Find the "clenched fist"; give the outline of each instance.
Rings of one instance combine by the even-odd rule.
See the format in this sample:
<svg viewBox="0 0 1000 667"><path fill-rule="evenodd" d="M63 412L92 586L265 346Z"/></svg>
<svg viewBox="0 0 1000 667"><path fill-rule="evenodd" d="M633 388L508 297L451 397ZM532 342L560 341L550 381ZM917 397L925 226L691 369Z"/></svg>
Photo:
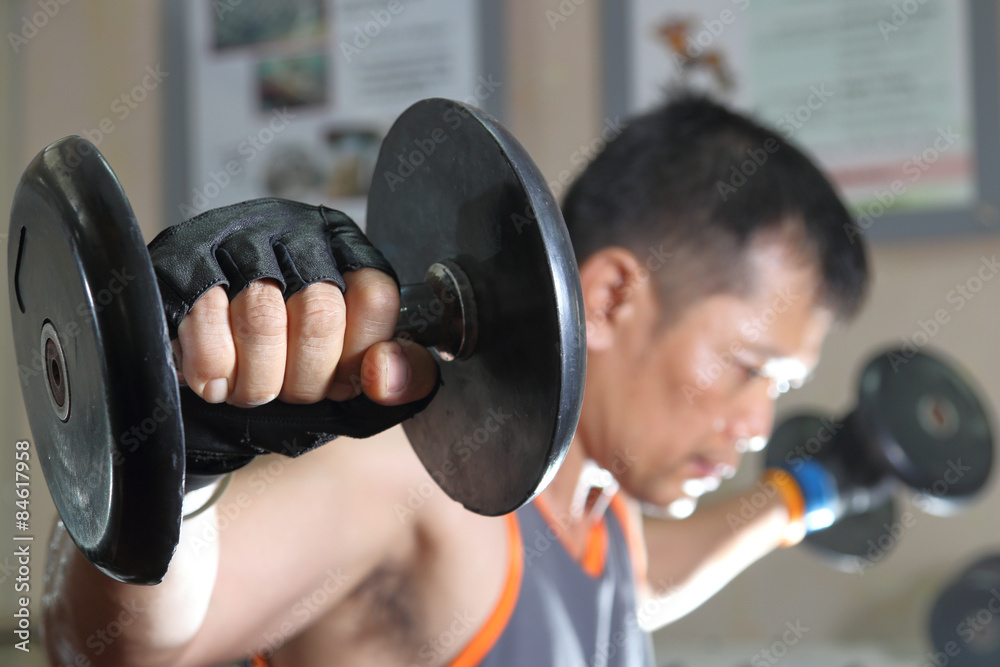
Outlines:
<svg viewBox="0 0 1000 667"><path fill-rule="evenodd" d="M399 311L400 294L392 278L376 268L363 268L343 273L346 291L329 282L311 283L284 301L279 284L270 278L252 282L230 302L224 288L216 285L201 296L178 326L174 348L184 380L193 391L210 403L226 402L239 407L255 407L276 399L288 403L314 403L326 398L336 401L348 400L361 392L382 405L399 405L423 398L435 387L437 368L428 350L412 342L392 340Z"/></svg>

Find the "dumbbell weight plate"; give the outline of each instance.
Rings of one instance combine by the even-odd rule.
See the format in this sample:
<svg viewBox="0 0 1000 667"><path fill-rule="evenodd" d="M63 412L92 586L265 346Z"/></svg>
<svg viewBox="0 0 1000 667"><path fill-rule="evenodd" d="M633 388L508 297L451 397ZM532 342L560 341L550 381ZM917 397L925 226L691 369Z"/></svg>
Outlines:
<svg viewBox="0 0 1000 667"><path fill-rule="evenodd" d="M879 444L872 452L881 457L883 466L910 488L923 494L924 508L937 514L948 514L981 491L988 481L993 461L993 448L989 417L972 384L954 365L924 351L908 354L900 350L891 350L875 356L864 369L860 384L857 410L860 427Z"/></svg>
<svg viewBox="0 0 1000 667"><path fill-rule="evenodd" d="M24 400L40 466L57 510L72 539L91 562L119 580L146 583L160 579L178 541L184 480L183 436L178 390L162 306L149 256L128 201L109 166L89 141L71 136L46 147L27 168L14 195L8 249L8 272L13 331Z"/></svg>
<svg viewBox="0 0 1000 667"><path fill-rule="evenodd" d="M492 515L508 513L538 493L554 475L567 450L580 415L585 367L585 323L575 259L559 209L541 174L525 151L497 122L479 110L439 98L417 102L400 117L383 142L369 195L366 234L392 264L403 284L421 282L431 263L450 258L466 274L475 292L478 333L473 357L440 362L443 384L433 403L403 426L426 469L450 496L477 513Z"/></svg>
<svg viewBox="0 0 1000 667"><path fill-rule="evenodd" d="M859 561L864 561L860 567L880 561L894 547L898 537L891 534L894 528L898 534L895 503L890 497L883 503L866 511L847 516L828 528L807 534L803 543L826 559L833 567L850 572L858 571ZM783 420L775 429L765 450L765 466L770 467L794 467L797 461L827 459L829 447L856 444L858 436L852 432L851 419L842 423L820 415L802 414Z"/></svg>
<svg viewBox="0 0 1000 667"><path fill-rule="evenodd" d="M997 608L1000 585L1000 556L995 554L980 559L965 570L942 590L932 608L929 621L931 640L936 650L946 656L950 667L994 667L1000 663L1000 617L992 610Z"/></svg>

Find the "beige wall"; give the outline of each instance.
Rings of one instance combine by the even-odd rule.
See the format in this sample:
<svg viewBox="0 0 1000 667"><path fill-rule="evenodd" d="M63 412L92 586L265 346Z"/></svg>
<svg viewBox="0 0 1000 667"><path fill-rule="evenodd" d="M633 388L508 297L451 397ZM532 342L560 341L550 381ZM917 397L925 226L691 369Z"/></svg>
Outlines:
<svg viewBox="0 0 1000 667"><path fill-rule="evenodd" d="M750 570L700 610L658 635L665 656L674 642L735 640L762 641L789 620L800 619L811 628L810 641L875 639L917 646L923 631L926 608L935 586L981 549L1000 548L1000 518L996 513L1000 492L994 488L989 498L960 518L946 520L922 516L887 561L861 577L834 572L799 548L774 554ZM47 143L62 136L97 127L114 98L138 83L146 66L160 63L156 2L77 2L68 5L16 55L0 44L0 207L8 211L12 185L21 168ZM543 13L559 5L559 0L510 0L510 125L552 181L571 168L571 153L598 135L604 118L600 98L599 0L585 2L553 31ZM990 237L905 245L881 245L874 248L875 287L867 309L856 325L831 335L815 382L782 401L781 409L807 404L840 410L850 403L855 374L861 360L873 349L910 334L945 301L946 291L974 274L983 255L1000 254L1000 239ZM155 93L102 142L101 148L119 175L148 237L159 225L163 154L160 142L161 100ZM1000 401L1000 355L993 340L1000 329L1000 281L989 284L933 341L973 371L994 404ZM13 368L8 325L0 326L0 419L0 451L8 452L7 443L28 436ZM43 484L34 488L34 526L40 537L48 522L41 510L47 499ZM9 490L5 480L0 530L9 531ZM31 2L6 5L15 25ZM739 477L748 484L755 474L757 461L749 461ZM6 320L6 270L0 307ZM36 588L40 583L41 562L35 561ZM7 583L2 583L3 603L9 602Z"/></svg>

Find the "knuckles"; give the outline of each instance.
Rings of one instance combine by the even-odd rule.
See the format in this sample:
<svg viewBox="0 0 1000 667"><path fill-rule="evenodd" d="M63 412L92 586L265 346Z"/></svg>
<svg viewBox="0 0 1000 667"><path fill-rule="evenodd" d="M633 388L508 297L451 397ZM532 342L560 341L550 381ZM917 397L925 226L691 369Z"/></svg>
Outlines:
<svg viewBox="0 0 1000 667"><path fill-rule="evenodd" d="M242 369L237 389L227 402L248 407L268 402L276 397L291 403L311 403L322 399L335 375L342 370L339 363L319 374L330 377L318 377L316 368L328 366L315 355L339 354L349 329L381 338L395 323L400 309L400 294L394 280L375 269L362 269L348 279L348 290L344 292L334 285L310 285L285 302L276 284L270 281L253 282L231 302L223 288L212 288L199 299L180 325L187 335L180 335L185 346L185 376L190 380L208 380L227 376L237 368ZM298 363L293 362L295 370L275 366L273 355L266 350L275 350L288 342L287 356L297 351ZM358 373L378 375L376 364L362 365L349 379L359 390L362 383ZM252 367L273 372L247 372Z"/></svg>
<svg viewBox="0 0 1000 667"><path fill-rule="evenodd" d="M284 302L279 290L269 289L254 289L250 286L239 298L243 298L244 302L238 310L238 315L232 318L234 327L233 335L241 341L257 338L285 338L287 326L287 316Z"/></svg>
<svg viewBox="0 0 1000 667"><path fill-rule="evenodd" d="M209 290L196 301L189 313L181 322L179 327L188 327L195 323L199 327L213 327L224 326L229 327L229 301L225 291L220 287L216 287Z"/></svg>
<svg viewBox="0 0 1000 667"><path fill-rule="evenodd" d="M343 336L346 323L346 306L339 291L313 290L307 288L292 298L296 300L294 307L289 303L289 318L294 317L299 339L306 345L323 342Z"/></svg>
<svg viewBox="0 0 1000 667"><path fill-rule="evenodd" d="M400 305L400 294L394 282L389 278L380 273L378 278L367 278L351 285L347 292L347 299L351 308L359 310L361 315L369 321L376 322L394 323L398 316Z"/></svg>

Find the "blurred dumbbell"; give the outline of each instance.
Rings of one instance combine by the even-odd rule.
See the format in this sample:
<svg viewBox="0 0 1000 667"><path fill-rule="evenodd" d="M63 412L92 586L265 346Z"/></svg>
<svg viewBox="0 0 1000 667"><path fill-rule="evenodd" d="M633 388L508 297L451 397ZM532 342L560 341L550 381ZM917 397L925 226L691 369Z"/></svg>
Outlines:
<svg viewBox="0 0 1000 667"><path fill-rule="evenodd" d="M929 621L929 630L935 653L929 655L930 664L947 665L951 667L996 667L1000 662L1000 555L995 554L980 559L968 567L942 590L932 608Z"/></svg>
<svg viewBox="0 0 1000 667"><path fill-rule="evenodd" d="M993 464L993 443L988 413L969 379L940 357L923 352L888 350L873 357L860 375L857 404L845 417L835 418L813 413L797 414L782 421L775 429L766 450L766 466L788 470L798 482L806 502L806 544L822 552L843 569L856 571L881 560L916 520L910 512L899 514L896 497L909 492L913 505L938 517L952 514L980 492L987 483Z"/></svg>

